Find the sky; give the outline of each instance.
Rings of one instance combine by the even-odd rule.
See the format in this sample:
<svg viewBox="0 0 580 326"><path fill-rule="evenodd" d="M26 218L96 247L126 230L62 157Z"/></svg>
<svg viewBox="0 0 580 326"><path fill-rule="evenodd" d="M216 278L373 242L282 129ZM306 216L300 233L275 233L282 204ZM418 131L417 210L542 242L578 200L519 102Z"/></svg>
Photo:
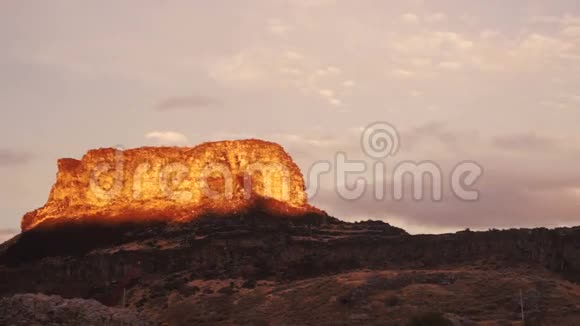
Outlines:
<svg viewBox="0 0 580 326"><path fill-rule="evenodd" d="M306 176L315 161L333 161L338 151L371 164L376 161L361 151L361 130L379 120L395 127L401 139L398 156L385 159L390 167L403 160L436 162L447 175L455 163L474 160L485 171L475 186L481 195L477 201L464 202L448 195L441 201L381 201L366 195L355 201L338 197L332 174L322 177L320 190L310 201L334 216L347 220L381 219L414 232L447 232L470 228L475 229L580 225L580 6L576 0L536 1L385 1L312 0L214 1L143 0L63 1L0 0L0 240L18 232L21 215L44 204L56 174L56 159L63 157L80 158L90 148L122 146L128 148L149 145L193 146L205 141L255 137L278 142L292 155Z"/></svg>

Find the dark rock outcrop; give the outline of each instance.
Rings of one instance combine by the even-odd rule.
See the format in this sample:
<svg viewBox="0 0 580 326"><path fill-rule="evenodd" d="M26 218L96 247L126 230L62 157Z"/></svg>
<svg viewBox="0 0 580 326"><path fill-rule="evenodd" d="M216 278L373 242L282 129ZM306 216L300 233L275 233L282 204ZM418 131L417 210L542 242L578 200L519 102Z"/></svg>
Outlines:
<svg viewBox="0 0 580 326"><path fill-rule="evenodd" d="M95 300L73 299L64 299L59 296L49 296L42 294L18 294L13 296L0 298L0 325L31 326L49 325L88 325L86 326L95 325L133 325L140 326L152 325L152 323L128 309L113 308L105 306Z"/></svg>

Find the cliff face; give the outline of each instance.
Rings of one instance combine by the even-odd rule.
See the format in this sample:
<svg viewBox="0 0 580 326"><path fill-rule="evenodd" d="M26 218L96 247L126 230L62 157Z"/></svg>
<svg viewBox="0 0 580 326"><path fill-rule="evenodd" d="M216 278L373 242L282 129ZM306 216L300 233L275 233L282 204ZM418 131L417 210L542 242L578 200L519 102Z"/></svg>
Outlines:
<svg viewBox="0 0 580 326"><path fill-rule="evenodd" d="M80 160L65 158L58 161L57 180L51 191L46 205L25 215L21 223L22 230L27 230L48 219L102 217L110 220L114 218L183 220L207 213L231 213L239 211L265 198L269 200L272 209L284 212L301 213L312 209L307 204L304 189L304 183L300 170L281 146L274 143L254 139L248 140L205 143L192 148L176 147L147 147L125 150L110 148L91 150Z"/></svg>

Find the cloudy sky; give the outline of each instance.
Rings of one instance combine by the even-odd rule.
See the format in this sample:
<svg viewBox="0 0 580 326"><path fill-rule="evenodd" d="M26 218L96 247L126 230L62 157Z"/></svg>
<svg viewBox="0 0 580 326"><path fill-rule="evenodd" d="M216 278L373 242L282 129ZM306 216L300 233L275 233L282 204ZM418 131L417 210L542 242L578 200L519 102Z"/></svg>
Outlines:
<svg viewBox="0 0 580 326"><path fill-rule="evenodd" d="M478 1L267 0L261 1L35 1L0 1L0 178L0 238L18 230L21 215L44 204L55 178L57 157L80 157L89 148L120 146L129 147L163 144L192 145L205 141L257 137L279 142L293 155L305 174L316 160L332 160L340 150L350 157L369 161L360 150L360 129L376 121L386 121L396 127L402 140L399 155L386 165L391 166L398 160L435 161L445 172L459 161L476 160L486 171L476 184L481 196L477 202L463 202L447 195L442 201L378 201L366 196L356 201L346 201L337 196L331 174L324 177L313 203L342 219L381 218L414 232L443 232L467 228L580 225L580 7L576 0Z"/></svg>

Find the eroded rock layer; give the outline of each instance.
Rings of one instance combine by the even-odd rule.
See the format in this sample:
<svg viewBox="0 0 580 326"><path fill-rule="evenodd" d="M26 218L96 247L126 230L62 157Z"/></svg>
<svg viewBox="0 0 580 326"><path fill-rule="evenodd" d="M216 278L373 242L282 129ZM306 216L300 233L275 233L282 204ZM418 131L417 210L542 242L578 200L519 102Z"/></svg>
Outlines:
<svg viewBox="0 0 580 326"><path fill-rule="evenodd" d="M65 158L58 161L57 181L51 190L47 205L24 215L21 226L23 230L27 230L48 219L95 217L112 220L122 218L146 219L163 218L177 220L184 220L207 213L234 213L259 203L275 213L290 214L303 213L313 209L307 204L302 173L282 147L277 144L260 140L248 140L211 142L192 147L147 147L125 150L107 148L91 150L80 160Z"/></svg>

